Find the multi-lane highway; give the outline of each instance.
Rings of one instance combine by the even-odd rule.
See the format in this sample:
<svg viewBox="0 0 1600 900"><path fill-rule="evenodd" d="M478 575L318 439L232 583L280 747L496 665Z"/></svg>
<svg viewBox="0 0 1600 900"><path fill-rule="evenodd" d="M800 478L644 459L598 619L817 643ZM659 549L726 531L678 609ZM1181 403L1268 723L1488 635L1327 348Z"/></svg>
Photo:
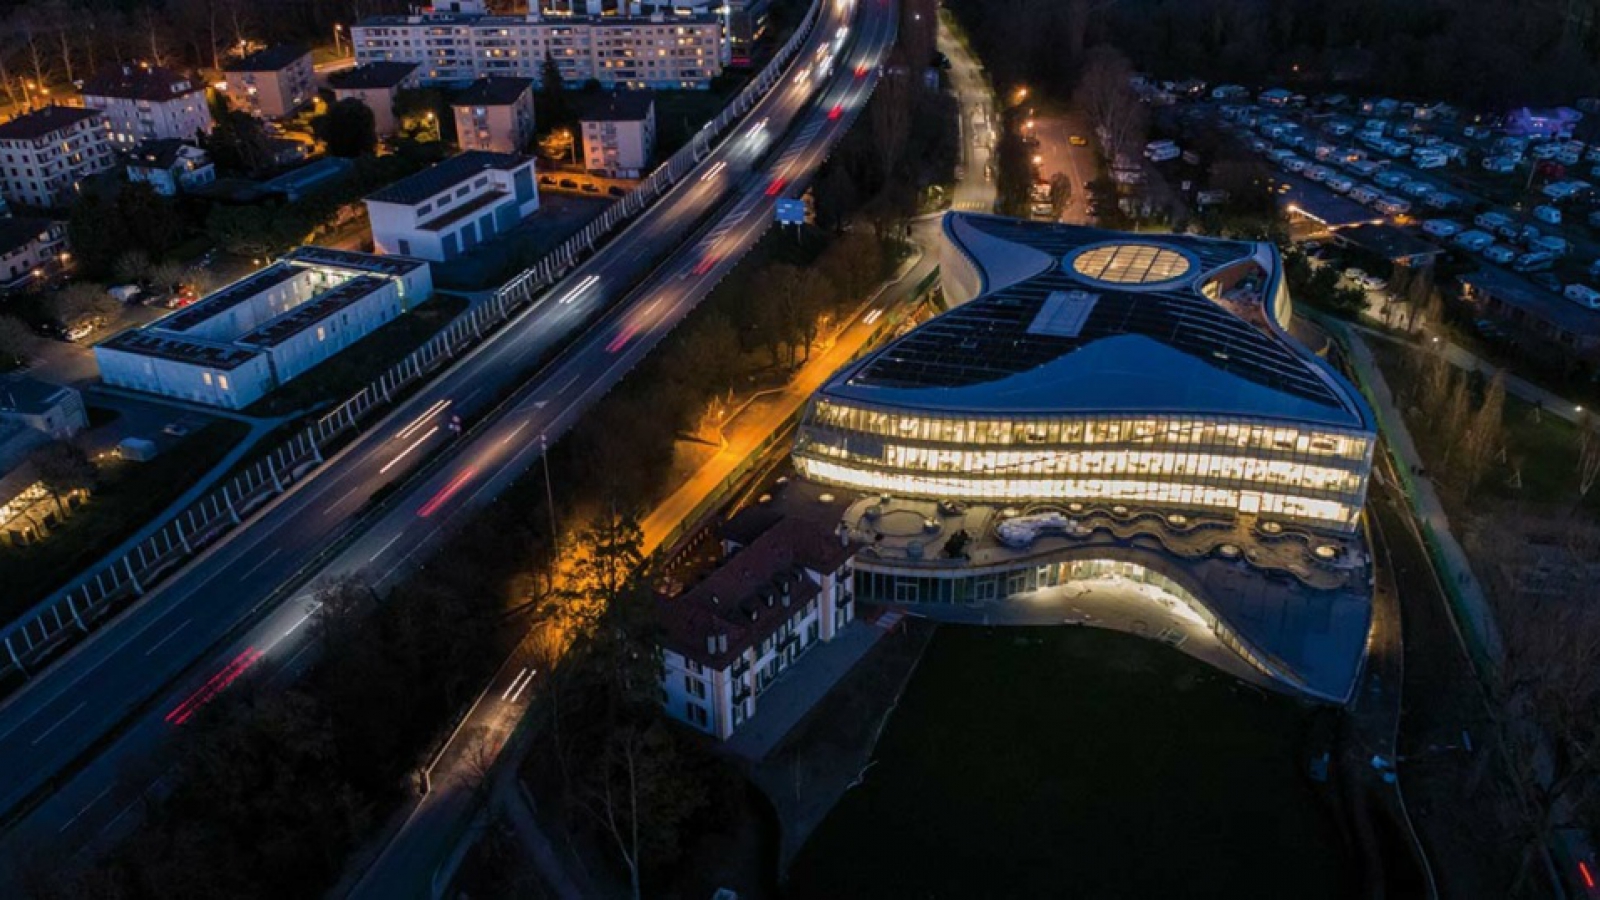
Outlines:
<svg viewBox="0 0 1600 900"><path fill-rule="evenodd" d="M68 853L116 831L133 806L117 787L119 774L129 761L146 758L194 707L263 660L275 657L291 663L309 647L305 626L315 604L305 592L281 591L278 586L359 572L384 588L430 554L456 523L499 493L537 460L545 439L553 442L681 320L766 228L775 201L809 179L868 93L893 32L893 3L866 0L858 24L853 3L832 2L788 76L702 164L700 169L537 305L442 375L301 483L8 703L0 715L0 769L11 775L0 786L0 807L10 808L48 784L55 789L0 839L0 857L11 862L54 841ZM498 398L525 376L528 365L577 333L598 309L616 307L504 402ZM374 495L442 454L447 454L386 500L379 514L359 516ZM240 621L263 609L258 622L233 641L222 641ZM481 423L459 438L450 425L456 418ZM69 777L56 777L92 751L92 757ZM822 55L833 61L825 74L817 64Z"/></svg>

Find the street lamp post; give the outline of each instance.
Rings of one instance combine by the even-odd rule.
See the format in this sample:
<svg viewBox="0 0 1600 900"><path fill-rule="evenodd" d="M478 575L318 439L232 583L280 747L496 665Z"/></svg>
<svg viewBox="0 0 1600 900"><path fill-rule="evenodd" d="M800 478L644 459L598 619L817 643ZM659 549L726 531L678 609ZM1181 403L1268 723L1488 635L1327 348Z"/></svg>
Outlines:
<svg viewBox="0 0 1600 900"><path fill-rule="evenodd" d="M343 28L342 24L337 22L333 24L333 32L335 40L336 57L342 57L342 36Z"/></svg>

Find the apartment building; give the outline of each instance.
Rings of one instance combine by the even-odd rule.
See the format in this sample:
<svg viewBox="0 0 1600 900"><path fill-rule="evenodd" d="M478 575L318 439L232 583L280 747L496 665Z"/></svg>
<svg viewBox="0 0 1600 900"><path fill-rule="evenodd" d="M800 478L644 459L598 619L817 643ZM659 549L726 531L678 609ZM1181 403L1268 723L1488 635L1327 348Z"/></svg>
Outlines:
<svg viewBox="0 0 1600 900"><path fill-rule="evenodd" d="M42 208L65 206L74 199L83 179L112 167L116 162L106 117L101 111L79 107L48 106L0 124L0 196L10 203Z"/></svg>
<svg viewBox="0 0 1600 900"><path fill-rule="evenodd" d="M369 17L351 29L357 63L412 62L420 64L423 83L464 84L480 77L494 75L528 78L540 83L547 57L556 61L565 84L576 87L594 78L605 88L706 89L728 61L722 21L713 13L653 13L647 16L611 15L600 17L531 13L518 16L488 16L476 0L462 0L448 9L416 14Z"/></svg>
<svg viewBox="0 0 1600 900"><path fill-rule="evenodd" d="M36 278L52 273L67 264L70 259L66 223L45 218L9 217L0 218L0 289L9 291L24 287Z"/></svg>
<svg viewBox="0 0 1600 900"><path fill-rule="evenodd" d="M373 112L376 133L381 136L394 134L400 127L395 111L395 102L399 91L417 86L419 65L415 63L403 62L380 62L361 65L330 74L328 81L337 101L357 99Z"/></svg>
<svg viewBox="0 0 1600 900"><path fill-rule="evenodd" d="M463 151L478 150L500 153L520 153L531 143L535 131L534 82L528 78L500 76L489 76L476 81L451 102L460 147Z"/></svg>
<svg viewBox="0 0 1600 900"><path fill-rule="evenodd" d="M438 262L453 259L508 232L538 208L539 202L533 158L513 154L467 151L384 188L365 198L375 249L380 253L416 257Z"/></svg>
<svg viewBox="0 0 1600 900"><path fill-rule="evenodd" d="M119 334L93 348L103 381L111 385L231 409L244 408L282 384L306 372L427 299L432 293L431 271L424 261L317 247L301 247L280 260L157 322Z"/></svg>
<svg viewBox="0 0 1600 900"><path fill-rule="evenodd" d="M193 141L212 130L213 123L204 87L186 76L158 66L129 63L105 67L84 83L82 93L85 107L102 111L106 115L113 142L121 149L129 149L145 141L163 139Z"/></svg>
<svg viewBox="0 0 1600 900"><path fill-rule="evenodd" d="M655 101L653 92L614 92L590 103L580 114L585 166L589 171L609 177L626 178L641 178L652 162L656 136Z"/></svg>
<svg viewBox="0 0 1600 900"><path fill-rule="evenodd" d="M290 115L315 97L314 71L310 52L302 47L291 45L276 45L229 63L224 68L226 93L235 106L264 118L282 118Z"/></svg>
<svg viewBox="0 0 1600 900"><path fill-rule="evenodd" d="M858 547L815 521L789 515L776 520L729 522L737 531L756 525L753 536L724 533L724 562L697 585L657 606L664 632L661 649L661 701L667 714L723 741L756 715L762 695L814 645L831 639L855 617L851 560Z"/></svg>

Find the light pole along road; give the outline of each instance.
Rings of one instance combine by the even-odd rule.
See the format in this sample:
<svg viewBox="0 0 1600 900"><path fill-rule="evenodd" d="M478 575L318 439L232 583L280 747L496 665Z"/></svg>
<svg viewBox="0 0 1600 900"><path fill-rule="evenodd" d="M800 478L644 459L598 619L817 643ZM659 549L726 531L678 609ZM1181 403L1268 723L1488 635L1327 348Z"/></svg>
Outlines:
<svg viewBox="0 0 1600 900"><path fill-rule="evenodd" d="M11 775L1 787L0 806L12 806L91 751L90 759L0 837L0 859L16 862L53 843L69 853L115 829L132 806L116 785L125 765L146 756L201 703L265 657L292 662L307 646L305 624L315 607L307 595L278 590L314 577L361 573L385 587L429 553L466 512L488 502L537 460L542 436L555 440L678 323L764 231L776 200L813 173L867 95L894 27L892 2L866 0L870 12L847 44L840 36L854 5L832 2L786 78L686 181L537 305L423 389L261 515L197 560L8 704L0 717L0 770ZM618 306L465 437L454 438L450 421L478 417L523 376L525 367L575 332L596 308ZM379 516L357 517L375 493L423 465L430 455L451 441L450 458L393 494ZM715 208L729 211L655 271L650 266ZM826 80L816 76L817 53L844 45L849 58ZM795 137L766 173L753 170L774 134ZM268 610L247 634L216 649L236 624L262 606ZM169 685L173 676L203 657L204 661ZM335 544L343 547L330 561L321 556ZM640 290L627 289L648 274Z"/></svg>

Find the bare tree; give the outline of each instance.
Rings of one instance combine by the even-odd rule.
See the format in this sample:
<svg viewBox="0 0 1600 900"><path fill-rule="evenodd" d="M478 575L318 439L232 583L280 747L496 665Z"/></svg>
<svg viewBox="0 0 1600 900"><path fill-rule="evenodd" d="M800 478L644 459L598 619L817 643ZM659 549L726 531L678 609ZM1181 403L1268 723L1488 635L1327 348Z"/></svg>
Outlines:
<svg viewBox="0 0 1600 900"><path fill-rule="evenodd" d="M1147 125L1147 111L1131 86L1133 67L1126 57L1113 47L1102 45L1088 51L1082 76L1074 95L1075 103L1085 111L1099 136L1108 160L1115 162L1118 156L1130 154L1143 136Z"/></svg>
<svg viewBox="0 0 1600 900"><path fill-rule="evenodd" d="M639 766L643 745L643 735L633 724L616 728L607 738L602 761L603 770L596 786L592 790L586 807L612 839L629 873L632 899L637 900L641 897L640 867L641 863Z"/></svg>
<svg viewBox="0 0 1600 900"><path fill-rule="evenodd" d="M1579 499L1585 498L1600 476L1600 433L1587 413L1582 413L1576 423L1579 442L1578 464L1577 469Z"/></svg>
<svg viewBox="0 0 1600 900"><path fill-rule="evenodd" d="M1483 402L1472 415L1465 439L1463 469L1466 492L1470 493L1482 479L1492 461L1502 453L1505 443L1504 413L1505 399L1504 373L1498 370L1491 379L1485 391Z"/></svg>

